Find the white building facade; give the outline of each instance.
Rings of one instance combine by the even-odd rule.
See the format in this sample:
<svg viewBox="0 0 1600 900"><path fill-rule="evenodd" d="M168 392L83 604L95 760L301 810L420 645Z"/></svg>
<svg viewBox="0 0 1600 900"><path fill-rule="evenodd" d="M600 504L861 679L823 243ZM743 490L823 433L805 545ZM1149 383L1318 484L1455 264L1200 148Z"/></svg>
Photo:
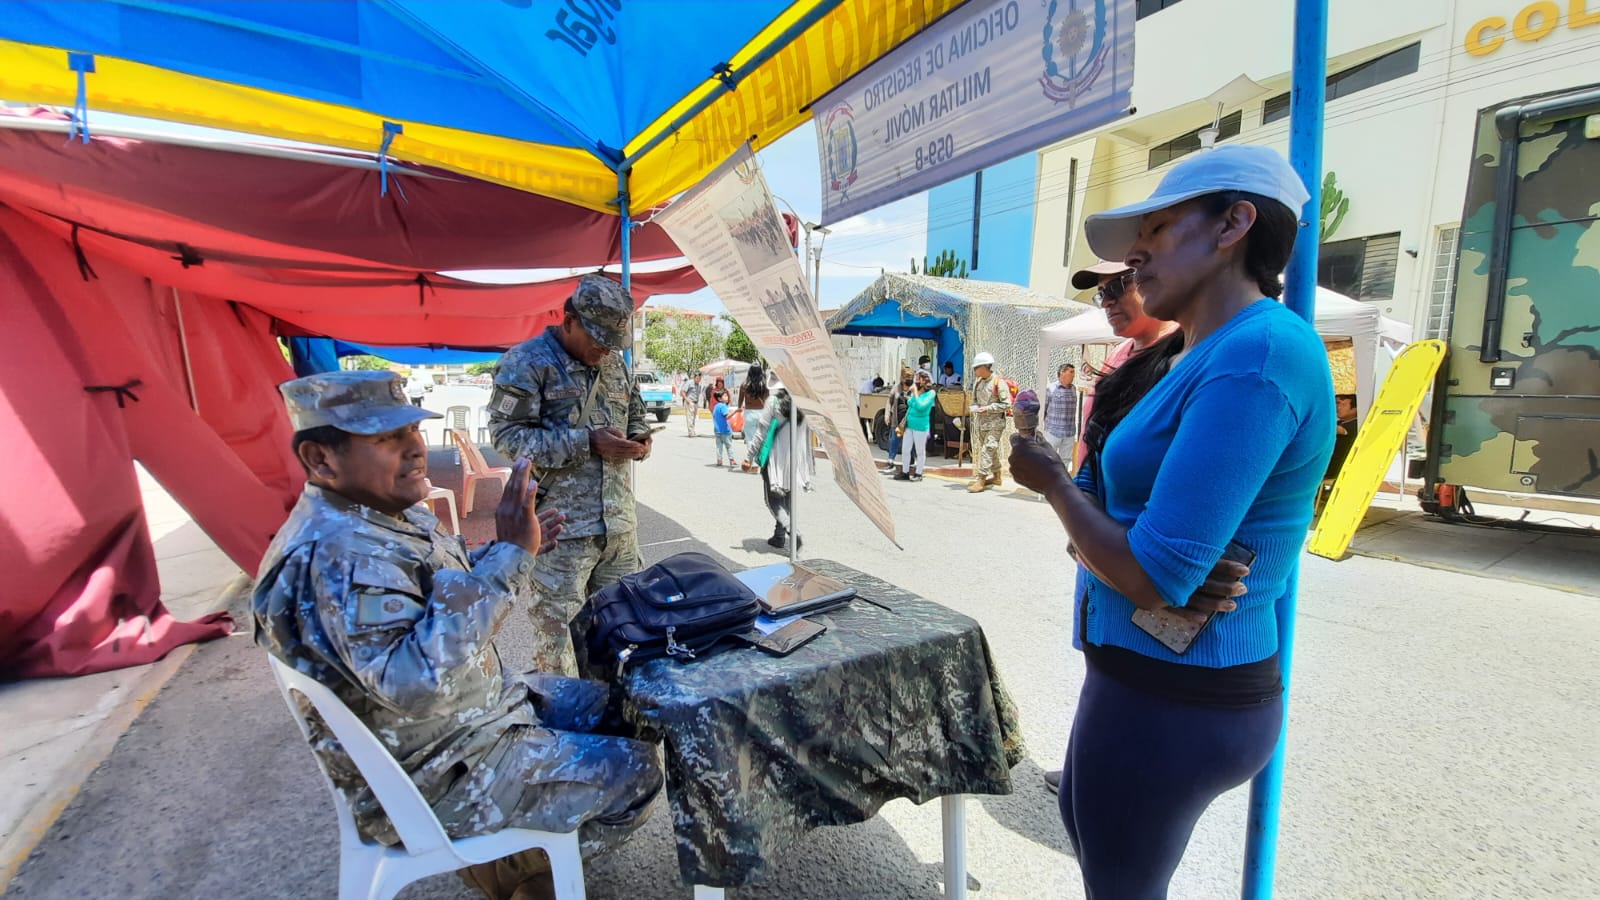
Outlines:
<svg viewBox="0 0 1600 900"><path fill-rule="evenodd" d="M1513 98L1600 83L1600 0L1331 0L1324 165L1349 203L1347 214L1322 244L1319 283L1380 307L1384 315L1412 324L1418 337L1441 336L1447 326L1458 230L1479 109ZM1200 129L1216 124L1219 140L1288 148L1292 4L1286 0L1137 0L1134 113L1100 130L1039 152L1029 287L1070 296L1069 272L1094 260L1081 235L1085 214L1145 198L1177 159L1200 149Z"/></svg>

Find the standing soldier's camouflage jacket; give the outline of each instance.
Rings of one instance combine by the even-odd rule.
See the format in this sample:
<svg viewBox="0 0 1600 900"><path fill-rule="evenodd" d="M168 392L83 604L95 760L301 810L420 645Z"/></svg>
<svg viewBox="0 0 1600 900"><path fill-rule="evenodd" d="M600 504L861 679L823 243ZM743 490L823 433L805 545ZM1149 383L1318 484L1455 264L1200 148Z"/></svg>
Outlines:
<svg viewBox="0 0 1600 900"><path fill-rule="evenodd" d="M545 675L507 676L491 641L519 596L527 593L536 575L533 555L511 543L493 543L469 557L460 538L438 531L438 519L416 506L393 518L309 484L264 557L253 595L256 641L278 658L330 687L404 768L449 833L461 837L511 825L566 832L585 824L585 839L601 842L636 825L661 782L651 748L634 741L590 734L604 708L606 688L600 684ZM385 843L396 843L397 835L356 768L314 711L303 703L311 729L311 747L349 799L361 833Z"/></svg>
<svg viewBox="0 0 1600 900"><path fill-rule="evenodd" d="M649 431L642 400L618 354L609 354L596 370L583 365L566 352L553 325L539 336L515 346L504 354L495 373L495 386L489 409L490 432L494 447L509 459L525 458L531 461L542 492L549 492L539 503L561 509L566 517L562 540L635 531L636 519L628 462L606 462L590 451L589 429L610 426L631 437Z"/></svg>
<svg viewBox="0 0 1600 900"><path fill-rule="evenodd" d="M975 429L1003 429L1005 422L1005 415L1010 406L1011 401L1009 387L997 374L975 380L973 387L973 408L972 417Z"/></svg>

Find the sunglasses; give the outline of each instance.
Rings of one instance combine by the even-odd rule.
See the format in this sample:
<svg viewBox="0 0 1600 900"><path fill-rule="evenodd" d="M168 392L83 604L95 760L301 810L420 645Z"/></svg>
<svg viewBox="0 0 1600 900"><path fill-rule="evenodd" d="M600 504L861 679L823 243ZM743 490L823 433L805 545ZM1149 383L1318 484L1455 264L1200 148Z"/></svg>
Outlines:
<svg viewBox="0 0 1600 900"><path fill-rule="evenodd" d="M1133 283L1134 273L1127 273L1108 282L1098 289L1091 299L1098 308L1119 301Z"/></svg>

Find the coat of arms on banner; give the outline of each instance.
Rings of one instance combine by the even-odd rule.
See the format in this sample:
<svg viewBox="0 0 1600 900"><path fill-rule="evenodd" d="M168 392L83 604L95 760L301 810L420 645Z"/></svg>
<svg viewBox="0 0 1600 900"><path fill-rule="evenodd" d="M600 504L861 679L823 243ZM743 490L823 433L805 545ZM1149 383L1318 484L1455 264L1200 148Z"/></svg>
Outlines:
<svg viewBox="0 0 1600 900"><path fill-rule="evenodd" d="M1043 31L1043 55L1045 72L1040 81L1045 96L1053 102L1075 104L1076 100L1091 89L1104 69L1111 50L1107 37L1107 0L1050 0L1047 13L1047 23Z"/></svg>
<svg viewBox="0 0 1600 900"><path fill-rule="evenodd" d="M823 123L823 131L826 136L826 165L829 189L836 193L847 194L849 187L857 181L857 142L853 124L853 115L850 105L846 103L838 106L829 112Z"/></svg>

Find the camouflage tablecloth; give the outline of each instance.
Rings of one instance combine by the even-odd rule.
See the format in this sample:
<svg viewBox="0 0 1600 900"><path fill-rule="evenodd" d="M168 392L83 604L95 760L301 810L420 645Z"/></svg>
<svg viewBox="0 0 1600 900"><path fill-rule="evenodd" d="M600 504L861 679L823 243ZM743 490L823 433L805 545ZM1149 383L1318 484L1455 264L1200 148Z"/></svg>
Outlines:
<svg viewBox="0 0 1600 900"><path fill-rule="evenodd" d="M889 799L908 798L919 803L948 794L1010 794L1009 769L1024 756L1015 708L996 673L983 632L974 620L835 562L810 560L805 565L856 587L859 597L847 607L815 618L828 622L828 631L786 657L774 657L750 648L733 649L686 665L663 658L631 669L624 683L624 711L632 724L663 739L667 788L684 882L731 888L761 882L779 853L812 827L859 823L872 817Z"/></svg>

